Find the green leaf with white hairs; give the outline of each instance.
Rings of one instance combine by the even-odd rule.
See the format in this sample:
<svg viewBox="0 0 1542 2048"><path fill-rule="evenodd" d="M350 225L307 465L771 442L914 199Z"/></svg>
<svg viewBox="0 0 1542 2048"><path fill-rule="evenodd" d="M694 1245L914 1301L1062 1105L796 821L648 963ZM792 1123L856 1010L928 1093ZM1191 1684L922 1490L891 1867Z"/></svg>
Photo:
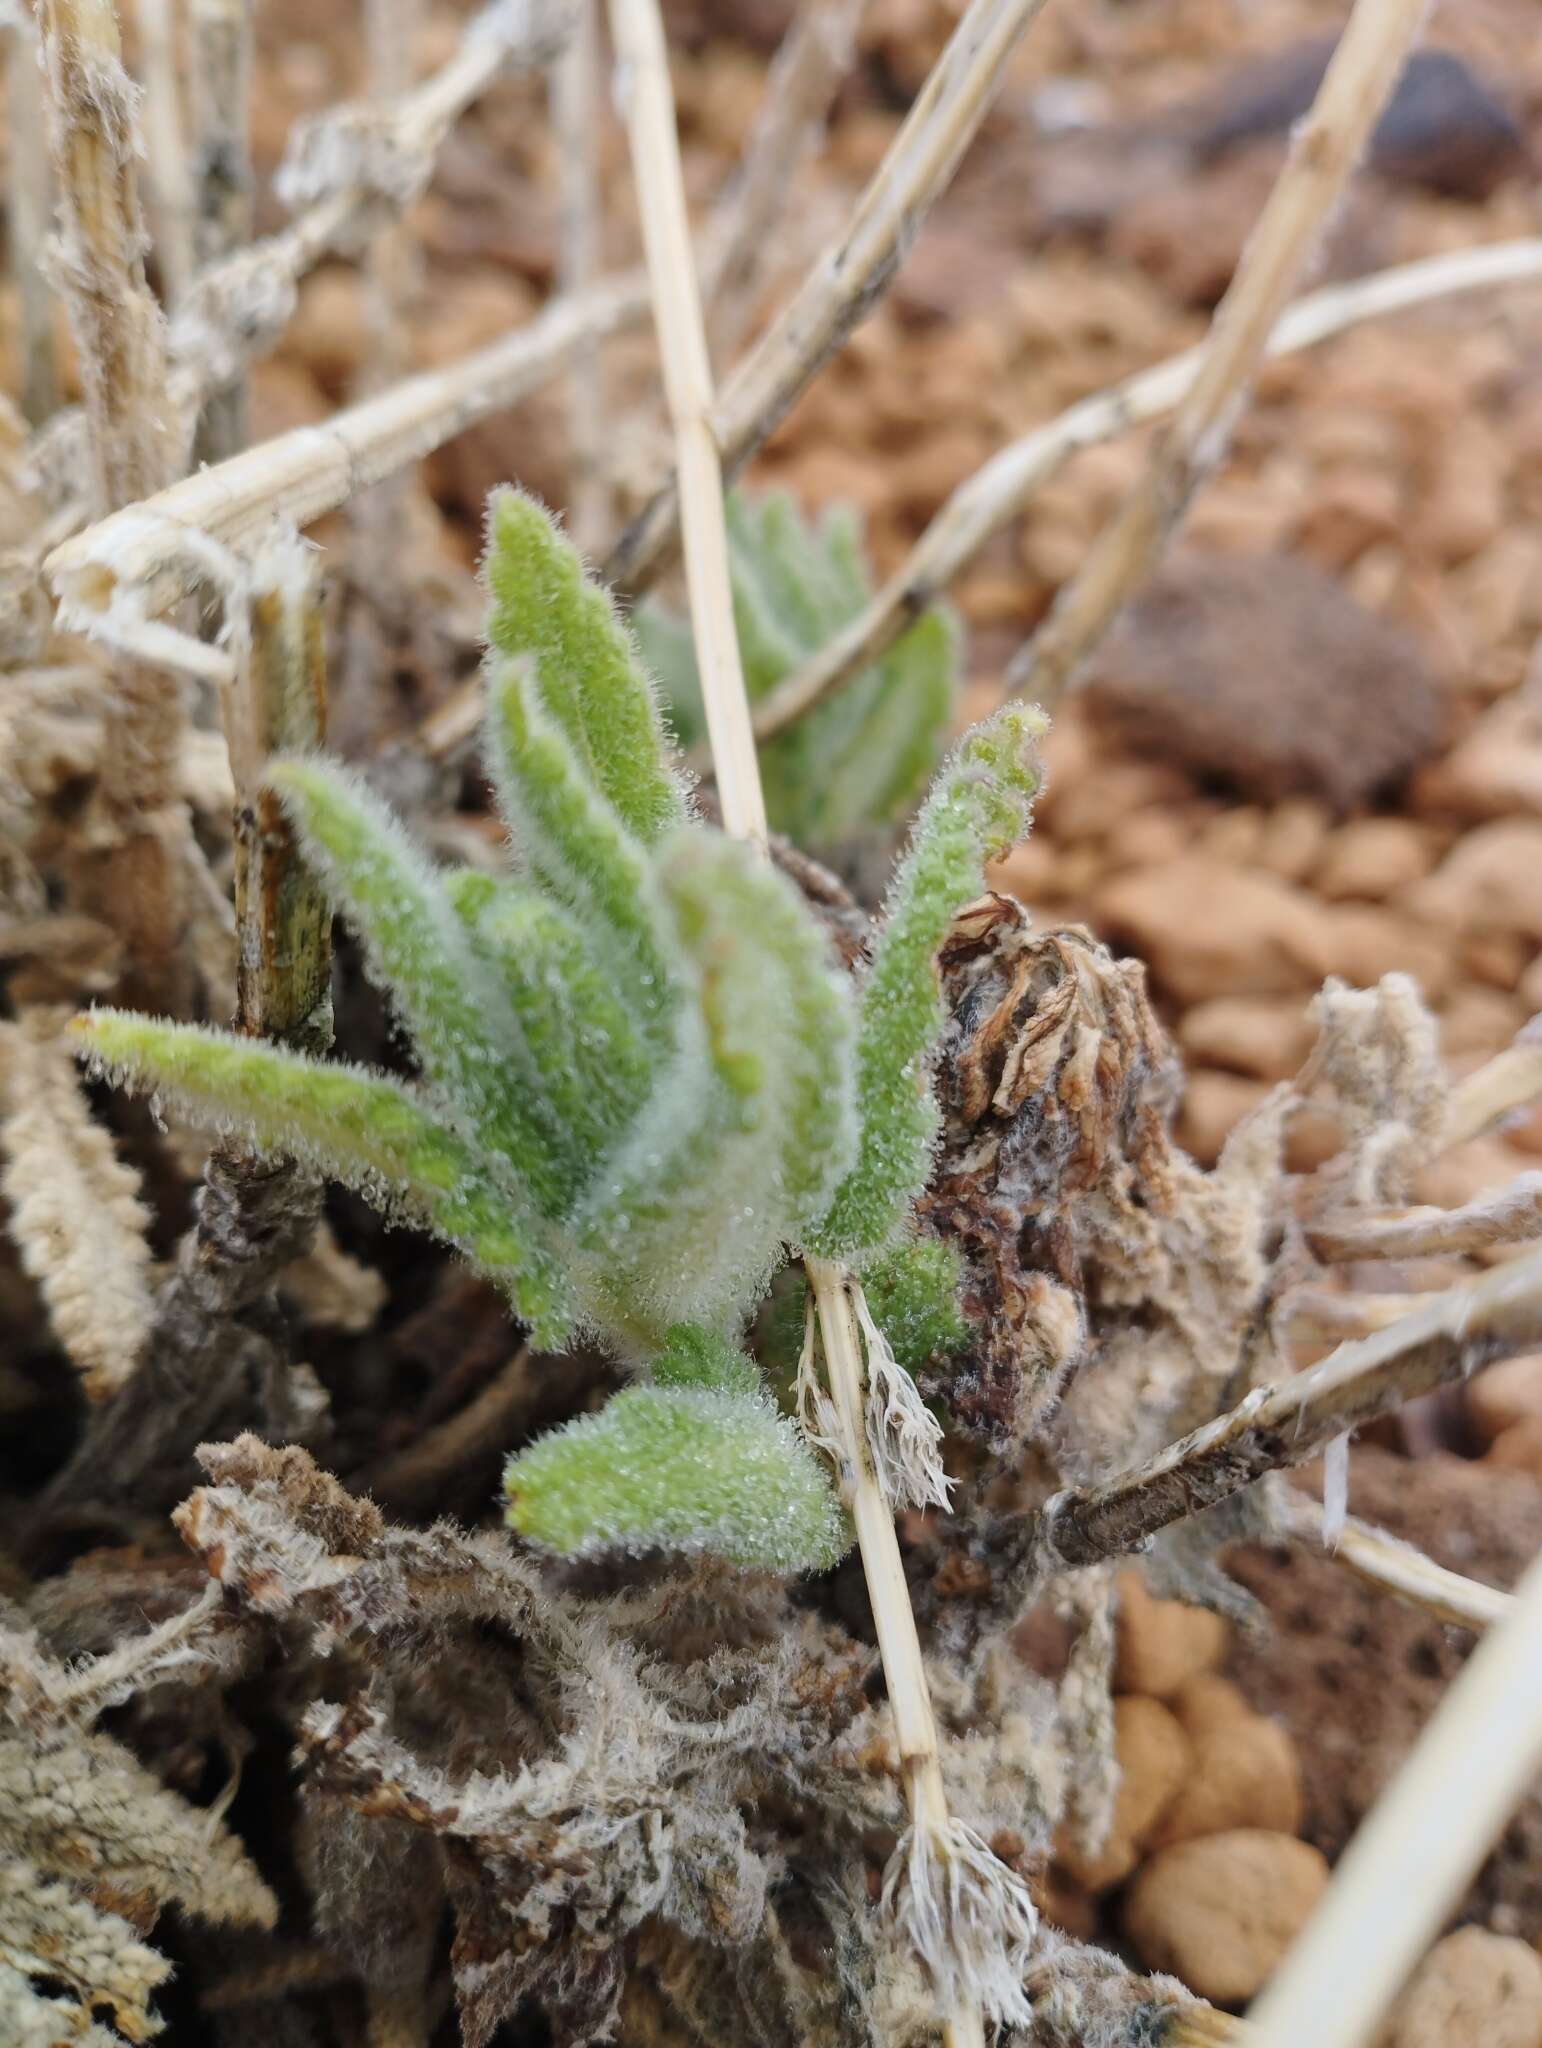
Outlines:
<svg viewBox="0 0 1542 2048"><path fill-rule="evenodd" d="M607 591L585 575L580 557L542 507L525 493L505 488L494 493L490 505L485 573L492 600L488 629L489 648L495 656L532 658L542 699L589 779L637 839L647 846L684 821L687 811L652 683Z"/></svg>
<svg viewBox="0 0 1542 2048"><path fill-rule="evenodd" d="M535 1073L502 992L482 968L454 915L444 886L384 803L351 772L315 758L272 762L268 775L329 897L361 940L372 977L388 991L418 1050L426 1077L444 1096L452 1115L512 1168L543 1209L555 1198L563 1134L530 1084Z"/></svg>
<svg viewBox="0 0 1542 2048"><path fill-rule="evenodd" d="M545 708L529 661L518 659L494 663L488 678L488 758L504 813L534 876L550 895L578 917L596 954L610 961L621 996L645 1025L657 1026L671 1014L677 999L674 969L660 924L652 864L643 846L589 779L566 734Z"/></svg>
<svg viewBox="0 0 1542 2048"><path fill-rule="evenodd" d="M762 1292L786 1240L796 1241L822 1210L854 1153L855 1132L850 1113L853 1018L849 989L834 968L823 934L789 884L751 848L711 834L687 830L663 849L658 877L691 978L692 999L681 1007L681 1043L672 1072L601 1179L576 1228L592 1255L594 1285L633 1318L636 1345L679 1320L720 1328Z"/></svg>
<svg viewBox="0 0 1542 2048"><path fill-rule="evenodd" d="M506 1469L507 1521L525 1539L569 1557L659 1549L718 1555L748 1568L786 1572L829 1568L849 1546L848 1528L828 1479L791 1422L761 1396L679 1384L630 1387L617 1394L599 1414L585 1416L546 1436L511 1460Z"/></svg>
<svg viewBox="0 0 1542 2048"><path fill-rule="evenodd" d="M708 1388L723 1393L739 1395L757 1394L762 1387L761 1376L753 1360L737 1345L719 1333L683 1322L665 1333L664 1348L648 1367L652 1383L659 1386Z"/></svg>
<svg viewBox="0 0 1542 2048"><path fill-rule="evenodd" d="M572 1326L575 1302L549 1231L492 1160L476 1151L409 1088L383 1075L199 1027L166 1023L110 1009L78 1018L73 1026L93 1064L123 1084L164 1097L197 1122L240 1138L262 1151L289 1154L439 1234L503 1288L540 1343L560 1345Z"/></svg>
<svg viewBox="0 0 1542 2048"><path fill-rule="evenodd" d="M985 862L1006 852L1027 830L1040 776L1032 748L1047 727L1041 712L1012 704L970 732L940 775L917 821L909 847L898 871L862 988L858 1057L859 1158L815 1235L816 1248L827 1256L852 1257L891 1241L926 1180L938 1123L928 1071L944 1020L935 958L954 913L981 890Z"/></svg>

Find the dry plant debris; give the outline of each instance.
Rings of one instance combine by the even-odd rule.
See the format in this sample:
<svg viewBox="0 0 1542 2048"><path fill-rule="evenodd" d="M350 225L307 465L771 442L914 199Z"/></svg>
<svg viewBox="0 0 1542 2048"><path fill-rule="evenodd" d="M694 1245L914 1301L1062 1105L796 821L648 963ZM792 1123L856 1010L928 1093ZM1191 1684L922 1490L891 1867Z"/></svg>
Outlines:
<svg viewBox="0 0 1542 2048"><path fill-rule="evenodd" d="M1542 257L1522 188L1542 87L1517 55L1520 0L1441 18L1429 50L1409 0L1359 0L1332 56L1314 0L1238 20L1191 0L1148 20L1014 0L821 6L373 5L367 67L342 27L291 2L49 0L7 27L8 281L0 293L0 730L0 1020L6 1544L0 1555L0 2001L20 2040L438 2048L551 2036L563 2041L1121 2048L1242 2038L1226 2013L1265 1987L1327 1882L1319 1954L1368 1940L1362 1981L1312 2032L1376 2022L1517 1795L1534 1735L1487 1742L1466 1813L1439 1827L1402 1914L1370 1913L1344 1846L1392 1758L1333 1775L1346 1711L1312 1693L1292 1572L1398 1609L1406 1673L1351 1619L1402 1746L1481 1636L1414 1782L1456 1752L1489 1672L1524 1676L1542 1431L1538 1136L1542 803L1537 376L1526 338ZM1468 2027L1536 2048L1534 1800L1437 1945L1387 2020L1392 2048ZM635 593L683 555L684 587L619 615L532 496ZM1009 675L1073 683L1054 726L998 700ZM1286 1960L1263 2026L1321 1992ZM1369 1824L1371 1859L1412 1838L1396 1797ZM484 706L496 811L465 758ZM1481 1501L1509 1501L1510 1543L1484 1541Z"/></svg>

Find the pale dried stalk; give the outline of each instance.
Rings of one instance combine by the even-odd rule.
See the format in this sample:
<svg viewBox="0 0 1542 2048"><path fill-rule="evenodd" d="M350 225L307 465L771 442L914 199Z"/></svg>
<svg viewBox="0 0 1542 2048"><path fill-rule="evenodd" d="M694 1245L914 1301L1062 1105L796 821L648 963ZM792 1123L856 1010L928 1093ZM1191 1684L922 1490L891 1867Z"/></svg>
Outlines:
<svg viewBox="0 0 1542 2048"><path fill-rule="evenodd" d="M58 404L53 292L43 259L54 210L39 82L38 47L31 12L19 6L7 21L6 104L10 148L6 208L11 273L17 296L21 366L21 406L28 422L36 426L48 419Z"/></svg>
<svg viewBox="0 0 1542 2048"><path fill-rule="evenodd" d="M866 0L802 0L768 74L764 95L730 195L722 228L710 237L702 268L711 353L721 361L738 342L776 247L775 226L784 212L800 166L822 135L835 93L851 65L858 26Z"/></svg>
<svg viewBox="0 0 1542 2048"><path fill-rule="evenodd" d="M167 413L165 328L144 275L142 227L134 160L133 90L122 68L118 26L110 0L42 0L41 13L62 240L60 275L76 343L89 433L92 492L99 516L151 495L167 485L180 458ZM188 972L180 950L189 833L177 781L186 718L176 681L142 664L122 665L108 701L93 847L75 863L75 891L80 907L115 927L124 938L129 967L123 994L176 1012L187 1006Z"/></svg>
<svg viewBox="0 0 1542 2048"><path fill-rule="evenodd" d="M689 609L725 830L765 845L768 829L733 614L721 462L711 423L713 390L686 206L664 36L653 0L611 0L610 16L640 212L666 396L674 433L685 542L685 567Z"/></svg>
<svg viewBox="0 0 1542 2048"><path fill-rule="evenodd" d="M1501 1358L1542 1345L1542 1251L1499 1267L1471 1283L1445 1291L1385 1330L1342 1345L1319 1364L1281 1383L1253 1391L1234 1409L1190 1434L1134 1470L1088 1488L1063 1490L1047 1501L1026 1537L1048 1565L1079 1566L1128 1552L1171 1523L1189 1518L1273 1470L1304 1463L1330 1442L1401 1405Z"/></svg>
<svg viewBox="0 0 1542 2048"><path fill-rule="evenodd" d="M1445 1921L1496 1836L1542 1766L1542 1564L1539 1557L1517 1587L1510 1610L1474 1650L1391 1785L1349 1844L1313 1917L1249 2014L1248 2048L1353 2048L1375 2037L1377 2024L1427 1945Z"/></svg>
<svg viewBox="0 0 1542 2048"><path fill-rule="evenodd" d="M1200 485L1219 461L1264 355L1268 336L1315 247L1324 222L1347 182L1401 71L1427 10L1427 0L1357 0L1308 115L1293 134L1289 155L1216 313L1197 373L1131 495L1103 532L1041 629L1008 667L1008 685L1050 707L1131 596L1150 573Z"/></svg>
<svg viewBox="0 0 1542 2048"><path fill-rule="evenodd" d="M1338 1263L1375 1259L1395 1260L1469 1254L1530 1239L1542 1232L1542 1170L1522 1174L1502 1189L1485 1192L1458 1208L1421 1207L1384 1213L1352 1211L1312 1219L1305 1228L1312 1251L1323 1261Z"/></svg>
<svg viewBox="0 0 1542 2048"><path fill-rule="evenodd" d="M1425 1304L1427 1293L1344 1293L1324 1287L1307 1287L1291 1291L1284 1301L1278 1321L1288 1341L1338 1341L1347 1337L1360 1336L1388 1327Z"/></svg>
<svg viewBox="0 0 1542 2048"><path fill-rule="evenodd" d="M454 363L419 375L335 415L326 425L301 427L181 480L170 488L72 537L51 552L43 565L60 603L60 625L118 644L144 644L143 627L176 602L208 538L233 546L253 540L274 517L304 525L345 502L354 492L431 452L453 436L527 395L560 367L576 344L591 335L612 333L647 310L647 280L637 272L603 281L579 297L556 301L526 327ZM194 672L229 679L234 670L228 658L211 665L212 651L157 625L155 643L162 658L176 658Z"/></svg>
<svg viewBox="0 0 1542 2048"><path fill-rule="evenodd" d="M94 1118L80 1090L73 1049L63 1036L65 1012L39 1009L0 1027L0 1144L4 1152L3 1192L10 1209L10 1229L25 1269L39 1284L55 1335L80 1375L88 1399L103 1400L129 1377L151 1325L149 1214L141 1202L139 1175L117 1158L110 1135Z"/></svg>
<svg viewBox="0 0 1542 2048"><path fill-rule="evenodd" d="M194 273L193 223L194 197L190 174L190 160L183 133L174 18L171 0L136 0L143 93L143 123L152 235L164 302L174 307L181 299Z"/></svg>
<svg viewBox="0 0 1542 2048"><path fill-rule="evenodd" d="M625 109L668 402L675 433L686 573L698 659L725 830L765 848L767 824L733 615L720 463L709 423L712 383L689 233L665 40L655 0L609 0L612 33L625 84ZM818 1312L835 1407L841 1423L851 1505L894 1718L912 1831L923 1865L951 1830L928 1685L891 1510L879 1488L868 1451L861 1351L851 1281L839 1265L811 1258L806 1269ZM984 2048L983 2014L976 1998L945 1994L942 2026L946 2048Z"/></svg>
<svg viewBox="0 0 1542 2048"><path fill-rule="evenodd" d="M1467 1076L1452 1089L1441 1134L1442 1146L1449 1149L1481 1133L1542 1096L1542 1018L1534 1018L1517 1036L1513 1044Z"/></svg>
<svg viewBox="0 0 1542 2048"><path fill-rule="evenodd" d="M1330 1555L1362 1581L1422 1609L1444 1623L1479 1631L1503 1619L1514 1607L1514 1596L1444 1568L1415 1547L1374 1526L1349 1515L1335 1541L1328 1545ZM1306 1541L1323 1542L1325 1517L1320 1503L1290 1487L1282 1491L1281 1512L1287 1527Z"/></svg>
<svg viewBox="0 0 1542 2048"><path fill-rule="evenodd" d="M1044 0L972 0L837 242L818 261L794 299L728 379L713 409L709 426L731 478L776 425L819 369L881 295L930 207L945 188L986 113L1008 57ZM621 538L605 565L604 579L615 587L638 590L656 573L680 534L680 480L671 476Z"/></svg>
<svg viewBox="0 0 1542 2048"><path fill-rule="evenodd" d="M560 235L558 281L563 294L583 292L598 275L600 248L597 156L601 117L599 10L596 0L577 0L573 29L564 50L552 68L550 90L553 131L558 153ZM603 457L605 430L603 365L597 339L588 339L575 349L568 374L569 527L577 546L587 551L596 547L610 515Z"/></svg>
<svg viewBox="0 0 1542 2048"><path fill-rule="evenodd" d="M202 276L249 244L253 225L254 177L250 152L249 111L252 69L251 0L190 0L191 158L194 193L193 243L196 272ZM204 461L217 462L236 452L246 441L246 393L244 377L238 374L206 397L198 440L198 454Z"/></svg>
<svg viewBox="0 0 1542 2048"><path fill-rule="evenodd" d="M1205 353L1200 345L1085 398L1003 448L957 487L892 576L842 631L756 704L754 724L762 740L783 729L849 676L880 657L922 612L932 605L989 540L1024 510L1038 490L1079 452L1124 434L1171 411L1191 390ZM1286 310L1267 339L1264 355L1271 359L1313 346L1362 322L1451 295L1542 278L1542 239L1527 239L1461 251L1400 265L1306 295ZM1537 1084L1529 1093L1542 1091L1541 1052L1536 1058Z"/></svg>
<svg viewBox="0 0 1542 2048"><path fill-rule="evenodd" d="M238 684L226 699L226 724L235 794L234 824L237 957L237 1030L314 1050L330 1044L331 913L323 890L299 854L290 824L273 792L263 784L267 761L278 753L313 752L324 740L326 704L324 625L314 556L291 531L269 537L253 564L242 629L237 634Z"/></svg>

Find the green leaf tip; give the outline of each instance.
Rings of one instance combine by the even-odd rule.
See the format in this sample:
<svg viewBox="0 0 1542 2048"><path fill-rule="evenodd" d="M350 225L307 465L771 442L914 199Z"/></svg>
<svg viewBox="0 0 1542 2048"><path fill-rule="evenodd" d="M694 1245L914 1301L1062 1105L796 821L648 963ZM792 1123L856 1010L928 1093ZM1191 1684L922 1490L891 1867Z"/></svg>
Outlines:
<svg viewBox="0 0 1542 2048"><path fill-rule="evenodd" d="M572 1292L548 1232L522 1195L415 1091L389 1077L343 1062L322 1061L253 1039L101 1008L73 1020L71 1030L93 1067L126 1087L161 1096L195 1120L269 1153L288 1153L365 1195L384 1210L435 1231L502 1286L539 1343L557 1349L571 1332L575 1311Z"/></svg>
<svg viewBox="0 0 1542 2048"><path fill-rule="evenodd" d="M687 813L652 681L606 590L585 575L581 559L547 512L531 496L508 487L492 493L484 571L491 599L487 639L493 655L533 658L543 701L591 780L631 832L647 845L683 821Z"/></svg>
<svg viewBox="0 0 1542 2048"><path fill-rule="evenodd" d="M858 1053L859 1158L819 1228L815 1248L829 1256L857 1256L891 1241L925 1182L938 1124L928 1070L944 1020L935 959L953 915L981 890L985 864L1003 854L1027 832L1041 777L1034 750L1048 723L1036 708L1012 704L971 730L942 770L915 824L908 849L895 876L862 990Z"/></svg>
<svg viewBox="0 0 1542 2048"><path fill-rule="evenodd" d="M759 749L771 825L809 848L831 848L904 815L920 796L941 755L958 695L959 632L951 612L936 606L921 616L878 661L859 671ZM856 519L847 507L833 507L817 525L805 519L785 492L756 497L735 491L727 505L736 625L749 695L758 700L816 653L860 611L872 589ZM690 634L663 606L649 602L638 613L637 628L683 730L694 739L702 727L700 691Z"/></svg>
<svg viewBox="0 0 1542 2048"><path fill-rule="evenodd" d="M831 1485L790 1419L779 1415L763 1397L689 1384L631 1387L616 1395L601 1412L569 1423L513 1457L506 1468L507 1521L526 1540L563 1555L586 1557L617 1550L634 1553L654 1549L714 1554L744 1567L786 1573L829 1568L845 1553L849 1533Z"/></svg>

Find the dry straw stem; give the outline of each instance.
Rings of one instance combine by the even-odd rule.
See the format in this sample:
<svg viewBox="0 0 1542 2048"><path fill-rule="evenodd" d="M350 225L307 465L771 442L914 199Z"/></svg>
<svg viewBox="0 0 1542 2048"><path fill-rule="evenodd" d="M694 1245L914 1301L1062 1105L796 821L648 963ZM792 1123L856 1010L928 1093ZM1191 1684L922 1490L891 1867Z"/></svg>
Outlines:
<svg viewBox="0 0 1542 2048"><path fill-rule="evenodd" d="M143 93L143 125L153 243L164 302L173 307L181 300L194 272L193 212L194 202L190 159L183 134L175 18L170 0L136 0Z"/></svg>
<svg viewBox="0 0 1542 2048"><path fill-rule="evenodd" d="M589 288L598 273L600 248L597 156L601 122L599 10L597 0L577 0L572 33L551 71L550 90L552 121L558 153L560 232L558 282L564 295ZM604 377L598 341L590 338L575 347L568 375L570 526L576 544L586 551L595 547L609 514L604 468Z"/></svg>
<svg viewBox="0 0 1542 2048"><path fill-rule="evenodd" d="M1171 412L1192 388L1206 351L1199 345L1086 398L1002 448L958 487L926 528L903 563L845 629L755 706L755 731L762 740L781 730L853 673L875 660L937 599L987 542L1026 508L1035 493L1075 455ZM1268 337L1263 354L1274 359L1316 344L1359 323L1451 295L1542 278L1542 239L1524 239L1423 259L1303 296L1284 312ZM1529 1057L1536 1080L1522 1100L1542 1090L1541 1045ZM1459 1098L1478 1080L1475 1074L1456 1091Z"/></svg>
<svg viewBox="0 0 1542 2048"><path fill-rule="evenodd" d="M52 221L53 199L39 83L36 33L29 8L19 4L5 20L9 33L6 60L6 109L10 144L6 204L11 273L18 300L21 402L27 420L35 427L50 417L58 402L53 290L45 268L44 252Z"/></svg>
<svg viewBox="0 0 1542 2048"><path fill-rule="evenodd" d="M611 0L610 15L638 198L667 403L673 426L685 545L685 570L691 622L724 825L731 834L765 844L768 829L734 621L720 456L711 423L713 390L682 179L666 45L654 0Z"/></svg>
<svg viewBox="0 0 1542 2048"><path fill-rule="evenodd" d="M1542 1232L1542 1170L1523 1173L1505 1187L1483 1193L1461 1207L1446 1209L1432 1206L1386 1212L1348 1211L1312 1219L1306 1226L1307 1241L1317 1257L1332 1264L1375 1259L1399 1260L1471 1254L1528 1240Z"/></svg>
<svg viewBox="0 0 1542 2048"><path fill-rule="evenodd" d="M245 247L251 236L254 206L254 176L250 152L249 113L252 67L251 0L191 0L189 11L191 169L194 191L193 237L195 269L201 276ZM217 463L246 443L246 396L244 379L238 375L207 397L196 450L202 461Z"/></svg>
<svg viewBox="0 0 1542 2048"><path fill-rule="evenodd" d="M1213 321L1198 370L1170 425L1161 433L1133 493L1097 540L1077 576L1008 670L1008 685L1050 707L1119 612L1150 572L1204 477L1217 465L1264 354L1268 336L1316 245L1321 228L1349 178L1401 71L1427 10L1427 0L1357 0L1310 111L1293 135L1289 155Z"/></svg>
<svg viewBox="0 0 1542 2048"><path fill-rule="evenodd" d="M721 230L710 238L702 269L709 339L714 354L722 360L739 339L776 247L775 226L785 209L800 166L822 134L835 93L850 66L865 0L802 0L769 72L764 95L728 203L730 210Z"/></svg>
<svg viewBox="0 0 1542 2048"><path fill-rule="evenodd" d="M1329 1550L1334 1559L1367 1584L1390 1592L1447 1624L1480 1631L1499 1621L1514 1609L1514 1596L1448 1570L1411 1545L1350 1515ZM1285 1490L1279 1509L1288 1529L1309 1541L1324 1542L1324 1512L1320 1502L1291 1488Z"/></svg>
<svg viewBox="0 0 1542 2048"><path fill-rule="evenodd" d="M1012 50L1044 0L972 0L841 235L818 261L794 299L731 375L712 410L710 426L730 479L776 426L802 390L884 291L931 205L943 191L986 113ZM657 572L680 532L679 477L670 477L620 540L603 568L605 580L617 588L638 590Z"/></svg>
<svg viewBox="0 0 1542 2048"><path fill-rule="evenodd" d="M1353 2048L1375 2038L1377 2024L1430 1940L1439 1932L1492 1842L1542 1766L1542 1564L1539 1557L1521 1580L1509 1611L1474 1650L1402 1768L1347 1848L1310 1923L1249 2015L1248 2048Z"/></svg>
<svg viewBox="0 0 1542 2048"><path fill-rule="evenodd" d="M209 538L233 547L253 541L275 516L302 526L538 387L566 361L578 341L615 331L647 310L647 280L638 272L602 281L589 292L555 302L527 326L456 362L412 378L339 413L324 425L300 427L180 481L163 492L70 538L50 553L44 565L60 603L60 625L121 645L150 645L196 672L230 680L234 664L167 627L144 628L178 599Z"/></svg>
<svg viewBox="0 0 1542 2048"><path fill-rule="evenodd" d="M167 484L177 459L167 397L165 327L144 275L141 215L135 179L134 93L121 65L118 25L110 0L41 0L61 234L59 274L74 333L88 425L92 494L99 514L144 498ZM139 662L120 666L108 702L93 844L75 863L74 888L79 907L113 925L123 936L129 967L122 993L177 1013L188 1004L190 973L181 948L189 835L178 784L186 715L175 680Z"/></svg>
<svg viewBox="0 0 1542 2048"><path fill-rule="evenodd" d="M668 401L675 431L686 575L724 828L765 848L766 818L733 617L720 465L709 422L712 382L687 218L665 39L655 0L609 0L613 37L625 84L625 108ZM878 1485L867 1448L861 1343L849 1276L836 1264L807 1260L842 1437L850 1503L874 1616L905 1777L905 1791L917 1837L943 1837L950 1826L929 1689L890 1506ZM946 2048L984 2048L983 2016L976 2000L959 1999L941 2017Z"/></svg>
<svg viewBox="0 0 1542 2048"><path fill-rule="evenodd" d="M1332 1440L1449 1381L1466 1377L1489 1362L1542 1345L1542 1257L1542 1250L1496 1268L1475 1281L1446 1291L1384 1330L1344 1344L1315 1366L1283 1382L1251 1392L1239 1406L1180 1440L1137 1469L1092 1487L1062 1491L1045 1503L1030 1537L1048 1561L1077 1567L1131 1551L1162 1528L1203 1511L1270 1471L1306 1462Z"/></svg>

